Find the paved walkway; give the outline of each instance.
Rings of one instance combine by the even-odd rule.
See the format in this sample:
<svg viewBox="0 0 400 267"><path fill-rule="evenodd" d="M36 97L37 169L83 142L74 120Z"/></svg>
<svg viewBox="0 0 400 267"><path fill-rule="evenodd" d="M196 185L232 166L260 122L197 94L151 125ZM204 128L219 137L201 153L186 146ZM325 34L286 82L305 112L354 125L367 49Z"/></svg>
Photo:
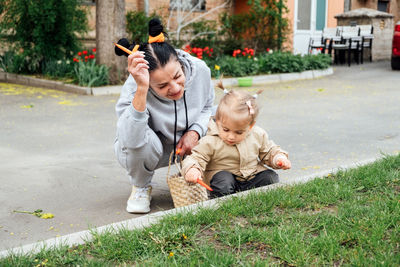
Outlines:
<svg viewBox="0 0 400 267"><path fill-rule="evenodd" d="M124 171L118 164L113 153L116 120L114 105L119 96L83 96L10 84L0 84L0 204L0 250L34 242L136 217L125 212L125 202L130 193L130 187ZM304 176L377 157L385 153L389 154L400 153L400 72L391 71L389 61L348 67L334 67L334 75L316 79L252 87L251 90L266 89L259 99L263 107L257 123L269 132L271 139L289 151L293 166L292 170L279 172L283 182L293 182ZM172 209L172 202L165 184L165 168L158 171L154 180L157 184L153 194L152 211ZM13 210L31 210L42 209L55 215L53 219L45 220L26 214L16 214ZM217 99L222 95L217 90Z"/></svg>

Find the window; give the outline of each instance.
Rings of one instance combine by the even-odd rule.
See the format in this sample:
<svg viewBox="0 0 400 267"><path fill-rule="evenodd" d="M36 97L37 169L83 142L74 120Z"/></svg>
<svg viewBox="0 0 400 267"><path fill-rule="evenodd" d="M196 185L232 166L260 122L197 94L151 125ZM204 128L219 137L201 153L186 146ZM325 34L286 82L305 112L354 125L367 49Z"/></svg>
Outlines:
<svg viewBox="0 0 400 267"><path fill-rule="evenodd" d="M189 10L196 11L205 11L206 9L206 1L204 0L170 0L170 9L175 10L180 9L178 10L191 11Z"/></svg>
<svg viewBox="0 0 400 267"><path fill-rule="evenodd" d="M384 12L389 12L389 1L387 0L378 0L378 10Z"/></svg>

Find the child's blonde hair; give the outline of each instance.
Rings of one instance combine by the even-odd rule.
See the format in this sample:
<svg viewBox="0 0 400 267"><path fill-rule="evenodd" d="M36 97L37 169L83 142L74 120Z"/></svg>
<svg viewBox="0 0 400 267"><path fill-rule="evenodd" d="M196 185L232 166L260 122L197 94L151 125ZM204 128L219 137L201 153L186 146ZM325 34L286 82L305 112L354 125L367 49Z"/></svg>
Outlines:
<svg viewBox="0 0 400 267"><path fill-rule="evenodd" d="M224 90L225 94L220 101L216 111L215 120L224 120L224 118L235 119L233 120L240 121L247 120L250 126L254 123L259 113L259 107L256 101L256 96L260 94L263 90L258 91L255 96L246 91L239 91L233 90L227 91L223 86L221 80L216 86Z"/></svg>

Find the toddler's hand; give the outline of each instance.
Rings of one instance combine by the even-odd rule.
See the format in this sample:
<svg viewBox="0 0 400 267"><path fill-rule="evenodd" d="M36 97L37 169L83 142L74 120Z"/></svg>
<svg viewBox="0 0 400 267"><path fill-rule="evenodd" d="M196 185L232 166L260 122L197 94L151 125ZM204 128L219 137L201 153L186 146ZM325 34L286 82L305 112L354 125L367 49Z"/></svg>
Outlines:
<svg viewBox="0 0 400 267"><path fill-rule="evenodd" d="M198 178L201 179L201 172L196 168L191 168L186 172L185 176L185 180L190 183L196 183Z"/></svg>
<svg viewBox="0 0 400 267"><path fill-rule="evenodd" d="M276 155L274 159L275 165L276 165L278 169L284 169L282 170L290 169L291 167L291 163L289 159L284 155Z"/></svg>

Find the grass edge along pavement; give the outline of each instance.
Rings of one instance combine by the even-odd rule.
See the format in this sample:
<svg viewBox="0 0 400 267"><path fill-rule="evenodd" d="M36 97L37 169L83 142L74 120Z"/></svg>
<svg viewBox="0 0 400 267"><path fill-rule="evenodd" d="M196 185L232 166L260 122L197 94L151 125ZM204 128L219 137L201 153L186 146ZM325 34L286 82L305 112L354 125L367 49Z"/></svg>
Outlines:
<svg viewBox="0 0 400 267"><path fill-rule="evenodd" d="M65 265L106 266L124 265L157 266L173 265L184 266L234 266L240 264L246 266L287 265L291 266L324 265L354 265L358 266L371 265L398 266L400 261L400 155L388 156L375 162L357 168L339 171L303 184L281 187L263 192L255 190L243 196L234 196L220 202L218 207L199 208L195 215L185 212L171 214L149 227L134 230L112 229L100 234L94 231L91 240L85 244L72 247L64 246L55 248L43 249L38 254L12 255L0 260L0 266L61 266Z"/></svg>

